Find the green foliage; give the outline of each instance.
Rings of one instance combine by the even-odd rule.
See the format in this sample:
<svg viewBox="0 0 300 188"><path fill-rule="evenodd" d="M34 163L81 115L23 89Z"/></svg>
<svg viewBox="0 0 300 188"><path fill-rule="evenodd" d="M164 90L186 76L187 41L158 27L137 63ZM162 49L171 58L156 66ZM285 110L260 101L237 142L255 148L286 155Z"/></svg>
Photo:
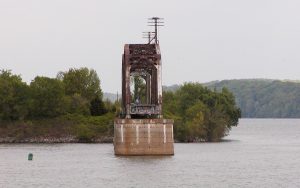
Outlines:
<svg viewBox="0 0 300 188"><path fill-rule="evenodd" d="M90 102L79 94L75 93L75 94L71 96L67 96L66 99L68 107L67 112L73 114L79 114L86 115L90 115Z"/></svg>
<svg viewBox="0 0 300 188"><path fill-rule="evenodd" d="M113 113L114 113L116 117L120 115L121 111L121 102L117 100L112 104L111 108L107 108L107 109L111 109L112 110L108 110Z"/></svg>
<svg viewBox="0 0 300 188"><path fill-rule="evenodd" d="M117 112L117 108L120 108L120 103L117 101L114 102L114 103L107 99L107 100L104 101L104 106L107 112L117 113L115 112Z"/></svg>
<svg viewBox="0 0 300 188"><path fill-rule="evenodd" d="M90 110L92 116L99 116L104 114L108 112L107 111L104 104L102 100L97 96L98 97L96 97L91 101Z"/></svg>
<svg viewBox="0 0 300 188"><path fill-rule="evenodd" d="M65 86L66 95L71 95L78 94L85 98L89 101L92 101L96 96L100 98L102 98L102 91L100 87L100 80L95 70L86 68L74 69L76 68L72 68L68 70L70 71L64 72L60 72L57 77L61 80L62 80Z"/></svg>
<svg viewBox="0 0 300 188"><path fill-rule="evenodd" d="M241 109L242 113L242 117L249 118L300 118L300 83L294 82L288 82L276 80L256 79L246 79L244 80L226 80L218 82L215 82L211 84L207 84L209 88L216 88L219 92L224 87L228 88L235 96L237 105Z"/></svg>
<svg viewBox="0 0 300 188"><path fill-rule="evenodd" d="M100 80L95 70L86 68L82 68L78 69L73 68L66 72L62 72L58 73L57 77L64 83L66 95L72 96L71 113L73 113L75 108L77 111L76 113L86 114L84 115L90 114L94 116L98 116L106 113L106 109L102 100L103 93L100 87ZM81 108L76 108L82 106L82 110L78 110ZM91 110L87 113L87 109Z"/></svg>
<svg viewBox="0 0 300 188"><path fill-rule="evenodd" d="M21 120L25 118L27 116L28 112L29 90L28 86L23 82L22 81L21 77L17 75L13 75L10 71L4 70L0 70L0 120Z"/></svg>
<svg viewBox="0 0 300 188"><path fill-rule="evenodd" d="M132 96L132 101L133 103L137 101L137 98L139 102L143 104L146 104L146 84L144 79L140 76L134 76L133 78L132 76L131 85L132 83L134 87L133 88Z"/></svg>
<svg viewBox="0 0 300 188"><path fill-rule="evenodd" d="M23 121L2 121L0 124L0 138L10 137L14 139L14 142L19 142L23 140L35 138L65 138L69 137L78 139L79 142L94 142L98 139L105 141L103 138L112 137L113 135L113 127L114 113L108 113L102 116L85 116L78 114L69 114L54 118L42 119L29 120Z"/></svg>
<svg viewBox="0 0 300 188"><path fill-rule="evenodd" d="M115 115L112 113L106 113L105 115L99 116L84 116L76 114L69 114L62 117L62 119L74 122L74 124L78 124L77 125L75 129L75 134L78 139L83 142L90 142L97 138L104 136L112 136L113 134L113 122Z"/></svg>
<svg viewBox="0 0 300 188"><path fill-rule="evenodd" d="M79 140L79 142L92 142L92 141L95 137L96 136L95 132L93 132L91 128L85 125L81 124L77 126L77 134L76 136Z"/></svg>
<svg viewBox="0 0 300 188"><path fill-rule="evenodd" d="M31 82L30 86L31 98L30 115L33 117L43 118L48 117L56 117L60 115L65 114L67 111L65 96L64 91L64 87L63 83L59 80L45 77L41 77L38 76Z"/></svg>
<svg viewBox="0 0 300 188"><path fill-rule="evenodd" d="M11 71L0 70L0 137L10 137L17 141L24 141L24 139L40 137L46 138L76 138L81 142L93 142L104 137L112 137L113 131L113 120L120 107L119 102L113 103L102 101L102 92L100 86L100 80L94 70L90 70L85 67L80 69L71 69L67 72L62 72L58 74L57 78L42 77L38 76L31 82L29 86L23 82L20 76L11 74Z"/></svg>
<svg viewBox="0 0 300 188"><path fill-rule="evenodd" d="M81 68L79 69L71 69L66 72L60 72L56 78L42 77L38 76L31 82L29 86L24 82L22 82L21 76L13 75L10 71L4 70L0 70L0 121L13 120L19 120L38 119L58 117L65 114L79 114L88 116L92 114L93 116L97 115L98 116L104 114L108 111L102 100L102 92L100 86L100 80L95 70L85 68ZM113 103L109 108L116 110Z"/></svg>
<svg viewBox="0 0 300 188"><path fill-rule="evenodd" d="M237 126L240 115L240 110L235 105L234 97L228 90L224 89L220 92L215 92L208 89L197 83L186 83L175 92L164 92L163 97L163 112L165 117L174 119L175 134L175 138L180 141L218 141L223 137L227 135L232 126Z"/></svg>
<svg viewBox="0 0 300 188"><path fill-rule="evenodd" d="M198 102L191 106L186 110L186 115L187 113L185 120L186 118L185 124L186 122L187 135L187 139L192 141L196 139L196 138L199 140L205 140L208 134L208 130L209 128L207 122L205 122L205 116L209 115L207 106L205 105L200 101L198 101Z"/></svg>

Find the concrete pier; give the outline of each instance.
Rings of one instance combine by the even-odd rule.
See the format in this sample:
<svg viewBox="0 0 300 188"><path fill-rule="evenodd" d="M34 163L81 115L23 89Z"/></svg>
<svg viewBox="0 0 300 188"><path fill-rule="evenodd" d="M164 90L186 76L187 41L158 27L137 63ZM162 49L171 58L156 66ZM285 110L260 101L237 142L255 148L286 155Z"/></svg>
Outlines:
<svg viewBox="0 0 300 188"><path fill-rule="evenodd" d="M114 126L114 150L116 155L174 155L174 150L173 127L173 120L169 119L115 119Z"/></svg>

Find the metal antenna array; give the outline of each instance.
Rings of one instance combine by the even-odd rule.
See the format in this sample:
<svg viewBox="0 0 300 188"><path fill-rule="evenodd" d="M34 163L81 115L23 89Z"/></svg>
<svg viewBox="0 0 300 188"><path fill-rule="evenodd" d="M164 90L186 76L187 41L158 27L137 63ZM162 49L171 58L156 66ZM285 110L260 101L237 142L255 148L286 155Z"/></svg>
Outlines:
<svg viewBox="0 0 300 188"><path fill-rule="evenodd" d="M149 20L148 23L149 25L147 26L154 26L154 30L155 28L154 32L151 32L155 34L154 35L153 37L150 36L151 39L149 39L149 45L154 39L155 44L158 44L159 43L158 38L158 27L161 26L165 26L161 24L164 24L163 20L162 22L163 18L156 17L152 17L152 18L147 19ZM149 35L148 36L149 38Z"/></svg>

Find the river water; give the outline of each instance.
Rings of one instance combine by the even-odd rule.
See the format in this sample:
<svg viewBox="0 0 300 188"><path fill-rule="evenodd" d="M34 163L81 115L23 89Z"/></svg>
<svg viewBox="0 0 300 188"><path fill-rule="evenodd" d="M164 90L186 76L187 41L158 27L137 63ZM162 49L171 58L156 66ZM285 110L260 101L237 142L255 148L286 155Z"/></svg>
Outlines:
<svg viewBox="0 0 300 188"><path fill-rule="evenodd" d="M224 141L220 143L209 143L175 144L175 155L164 157L119 157L113 155L113 144L0 144L0 188L22 187L92 187L218 187L300 187L300 119L241 119L238 127L233 128L229 136L225 137ZM27 156L30 152L34 154L33 161L28 161Z"/></svg>

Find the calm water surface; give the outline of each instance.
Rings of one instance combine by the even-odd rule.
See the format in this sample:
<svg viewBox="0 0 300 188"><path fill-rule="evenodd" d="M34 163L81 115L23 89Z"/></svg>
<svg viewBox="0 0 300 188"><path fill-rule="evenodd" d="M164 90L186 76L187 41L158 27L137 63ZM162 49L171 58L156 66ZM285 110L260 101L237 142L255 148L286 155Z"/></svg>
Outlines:
<svg viewBox="0 0 300 188"><path fill-rule="evenodd" d="M300 187L300 119L242 119L238 127L234 128L229 136L225 138L224 142L214 143L175 144L175 155L166 157L114 157L112 144L4 144L0 145L0 188L21 187L127 187ZM34 161L27 161L27 156L31 151L34 155Z"/></svg>

